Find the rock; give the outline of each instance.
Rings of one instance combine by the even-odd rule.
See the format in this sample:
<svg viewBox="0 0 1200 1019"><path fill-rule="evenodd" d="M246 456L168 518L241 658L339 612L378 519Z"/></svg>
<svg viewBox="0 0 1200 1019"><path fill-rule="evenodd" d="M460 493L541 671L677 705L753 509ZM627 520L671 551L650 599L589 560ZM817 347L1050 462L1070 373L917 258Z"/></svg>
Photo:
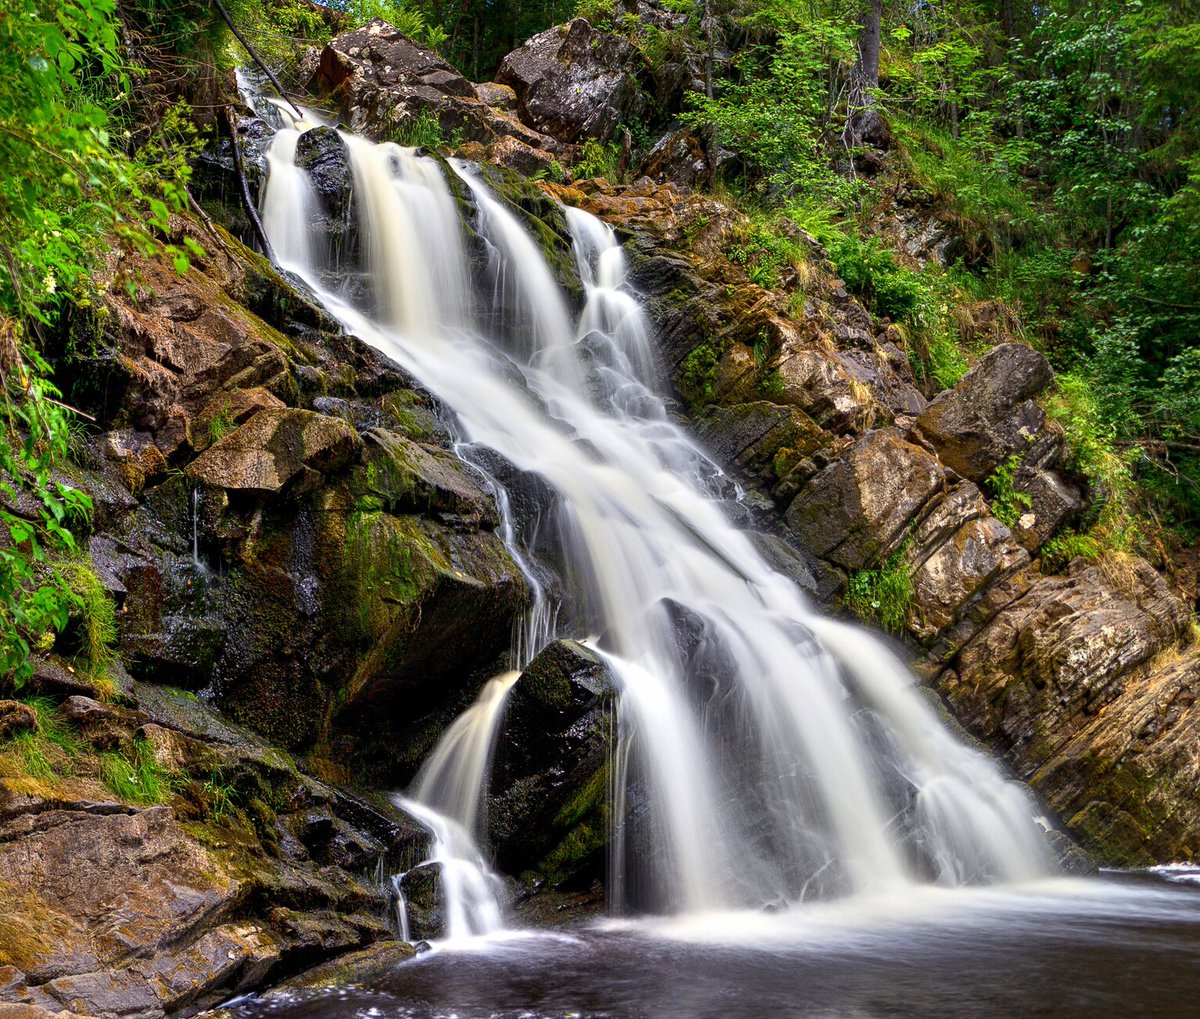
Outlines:
<svg viewBox="0 0 1200 1019"><path fill-rule="evenodd" d="M612 685L602 658L575 641L562 640L551 643L531 662L509 695L502 742L497 751L493 772L489 834L499 865L513 872L532 871L556 885L581 880L587 883L603 872L603 848L607 841L606 801Z"/></svg>
<svg viewBox="0 0 1200 1019"><path fill-rule="evenodd" d="M965 523L912 573L913 594L908 626L911 632L922 640L930 640L947 628L955 619L963 605L978 592L998 578L1029 563L1029 554L1014 542L1008 528L991 516L982 516Z"/></svg>
<svg viewBox="0 0 1200 1019"><path fill-rule="evenodd" d="M637 122L646 109L646 99L636 77L642 70L642 61L635 46L626 38L593 28L585 19L578 18L540 33L503 58L495 80L514 89L522 122L567 144L592 138L607 142L621 122Z"/></svg>
<svg viewBox="0 0 1200 1019"><path fill-rule="evenodd" d="M742 466L753 478L772 485L799 461L831 441L832 437L822 429L801 409L762 400L730 407L713 407L694 422L698 439L723 466Z"/></svg>
<svg viewBox="0 0 1200 1019"><path fill-rule="evenodd" d="M211 854L188 837L167 807L151 807L141 811L109 815L52 810L36 814L23 814L5 823L5 840L0 845L0 884L27 891L6 955L32 979L40 983L63 975L92 972L161 943L207 927L231 909L239 896L239 884ZM101 1013L104 1009L61 998L76 1011Z"/></svg>
<svg viewBox="0 0 1200 1019"><path fill-rule="evenodd" d="M432 116L444 137L458 136L465 142L490 143L510 135L527 146L571 158L573 149L523 124L508 112L515 102L508 87L493 83L476 87L433 52L412 42L379 18L363 27L337 36L323 49L314 82L315 89L337 99L347 124L357 132L381 140L405 140L409 129L421 116ZM481 96L497 97L497 106Z"/></svg>
<svg viewBox="0 0 1200 1019"><path fill-rule="evenodd" d="M809 482L794 499L786 513L787 522L810 552L852 571L886 558L898 547L911 520L944 484L944 472L939 463L925 451L903 440L893 428L870 432Z"/></svg>
<svg viewBox="0 0 1200 1019"><path fill-rule="evenodd" d="M515 171L525 176L531 177L549 171L555 157L548 151L535 148L512 136L504 136L491 145L487 151L487 157L491 162Z"/></svg>
<svg viewBox="0 0 1200 1019"><path fill-rule="evenodd" d="M405 872L400 881L400 891L404 897L408 923L409 937L414 940L436 940L446 936L446 920L442 903L442 866L438 863L423 863Z"/></svg>
<svg viewBox="0 0 1200 1019"><path fill-rule="evenodd" d="M781 389L776 401L800 407L826 428L837 433L856 427L868 427L874 418L876 403L871 390L834 358L792 342L786 342L777 361Z"/></svg>
<svg viewBox="0 0 1200 1019"><path fill-rule="evenodd" d="M319 86L331 92L339 90L349 96L367 84L387 87L404 86L414 89L424 89L444 95L475 98L475 88L460 73L430 50L414 43L381 18L375 18L362 27L337 36L322 50L317 75Z"/></svg>
<svg viewBox="0 0 1200 1019"><path fill-rule="evenodd" d="M38 731L38 715L32 706L18 701L10 700L0 700L0 740L10 739L24 731Z"/></svg>
<svg viewBox="0 0 1200 1019"><path fill-rule="evenodd" d="M215 444L187 467L187 476L208 487L261 495L275 494L299 475L315 472L334 472L347 466L363 445L354 429L337 419L302 410L284 408L261 410L234 432Z"/></svg>
<svg viewBox="0 0 1200 1019"><path fill-rule="evenodd" d="M332 128L322 126L303 132L297 141L295 165L306 173L313 185L319 204L309 217L308 223L324 265L333 269L338 283L344 282L344 275L337 272L341 267L360 264L361 254L354 201L353 178L348 149L340 134Z"/></svg>
<svg viewBox="0 0 1200 1019"><path fill-rule="evenodd" d="M1042 426L1045 413L1030 398L1043 390L1052 380L1052 371L1044 356L1024 344L1006 343L994 348L951 389L939 394L917 418L913 426L913 435L934 450L948 467L970 480L981 482L1007 457L1027 450Z"/></svg>
<svg viewBox="0 0 1200 1019"><path fill-rule="evenodd" d="M415 956L414 948L409 942L392 940L379 942L367 948L341 956L334 960L308 970L290 979L283 985L285 989L316 989L368 983L381 977Z"/></svg>
<svg viewBox="0 0 1200 1019"><path fill-rule="evenodd" d="M673 183L685 191L710 184L719 168L710 158L709 154L701 140L691 128L682 128L668 133L658 140L646 157L638 171L638 176L647 176L660 183Z"/></svg>
<svg viewBox="0 0 1200 1019"><path fill-rule="evenodd" d="M515 111L517 106L517 99L514 90L508 86L492 82L475 84L474 88L477 99L496 110L507 112Z"/></svg>
<svg viewBox="0 0 1200 1019"><path fill-rule="evenodd" d="M217 393L200 410L194 420L195 427L190 430L190 441L193 448L199 452L205 449L222 436L222 429L230 429L245 422L260 410L273 409L283 409L287 404L262 387L255 387L250 389L237 389Z"/></svg>
<svg viewBox="0 0 1200 1019"><path fill-rule="evenodd" d="M1173 649L1187 635L1188 611L1148 563L1131 557L1106 569L1077 560L1065 576L1045 577L1001 611L960 653L958 673L944 673L941 686L967 727L1001 749L1098 859L1106 864L1195 857L1200 813L1195 794L1200 767L1184 748L1200 737L1200 713L1195 706L1200 663L1195 647L1180 653Z"/></svg>

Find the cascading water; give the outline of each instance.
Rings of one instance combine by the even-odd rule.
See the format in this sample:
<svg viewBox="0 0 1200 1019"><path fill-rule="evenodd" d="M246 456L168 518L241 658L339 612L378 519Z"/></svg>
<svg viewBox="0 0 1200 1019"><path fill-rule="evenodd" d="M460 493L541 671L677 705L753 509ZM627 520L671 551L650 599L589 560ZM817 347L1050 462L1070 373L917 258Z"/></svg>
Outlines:
<svg viewBox="0 0 1200 1019"><path fill-rule="evenodd" d="M551 491L567 635L595 634L619 687L619 744L615 756L612 899L619 906L677 912L753 907L819 896L891 890L929 879L947 884L1031 878L1047 869L1029 798L986 760L946 734L901 665L872 635L814 614L795 584L768 568L749 537L732 526L715 495L719 471L670 420L655 389L653 352L640 306L626 286L623 254L610 228L578 209L565 212L587 301L574 328L562 290L525 228L472 167L456 162L449 182L441 164L403 149L346 136L372 294L352 301L336 292L291 221L263 215L280 260L304 278L346 328L399 362L452 409L463 450L486 448L520 471L539 475ZM408 806L434 831L441 851L477 866L479 850L465 844L486 778L487 746L468 769L459 750L491 737L502 712L503 692L494 690L480 701L490 721L452 728L419 779ZM279 133L272 148L264 208L306 198L293 161L300 123ZM518 663L524 663L553 633L556 615L542 598L519 640ZM465 235L450 183L467 191L474 203L474 237ZM509 519L507 532L522 563L532 561L529 532ZM467 249L481 244L482 278L473 278ZM485 930L489 922L466 919L459 930ZM638 810L626 796L635 785Z"/></svg>

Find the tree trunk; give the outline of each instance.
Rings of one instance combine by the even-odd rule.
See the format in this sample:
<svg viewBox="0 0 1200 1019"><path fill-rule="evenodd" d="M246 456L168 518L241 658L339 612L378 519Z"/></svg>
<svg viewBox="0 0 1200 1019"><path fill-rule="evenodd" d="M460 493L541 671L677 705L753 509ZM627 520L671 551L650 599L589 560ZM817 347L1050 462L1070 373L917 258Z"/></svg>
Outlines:
<svg viewBox="0 0 1200 1019"><path fill-rule="evenodd" d="M860 29L857 42L857 57L851 77L846 125L843 134L843 141L848 149L860 148L867 142L879 143L886 135L886 128L877 109L876 93L879 86L879 74L883 0L864 0L860 18Z"/></svg>

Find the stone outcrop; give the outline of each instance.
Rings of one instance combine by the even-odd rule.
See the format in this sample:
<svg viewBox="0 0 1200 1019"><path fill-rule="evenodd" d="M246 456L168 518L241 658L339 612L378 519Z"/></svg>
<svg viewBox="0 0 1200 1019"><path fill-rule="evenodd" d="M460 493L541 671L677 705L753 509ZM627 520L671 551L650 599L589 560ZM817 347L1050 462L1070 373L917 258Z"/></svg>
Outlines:
<svg viewBox="0 0 1200 1019"><path fill-rule="evenodd" d="M414 43L378 17L361 28L337 36L322 51L311 84L316 91L338 98L344 120L351 129L377 139L407 142L418 120L424 115L432 118L444 136L488 144L511 138L527 148L567 157L574 151L560 139L517 116L516 99L503 84L474 85L429 50Z"/></svg>
<svg viewBox="0 0 1200 1019"><path fill-rule="evenodd" d="M490 804L490 835L499 865L510 873L528 873L557 887L585 887L604 874L604 850L608 840L608 767L611 732L613 687L604 662L584 645L562 639L547 646L527 667L511 692L506 714L505 738L497 753Z"/></svg>
<svg viewBox="0 0 1200 1019"><path fill-rule="evenodd" d="M385 804L376 805L299 773L289 759L181 694L144 686L118 673L121 707L76 694L60 706L56 725L72 727L74 744L70 775L34 777L13 772L11 755L0 756L0 1000L34 1009L102 1017L149 1017L198 1008L334 955L395 936L387 922L389 893L366 878L379 862L397 866L423 852L424 835L414 823ZM149 805L115 794L104 780L110 758L151 754L162 786Z"/></svg>

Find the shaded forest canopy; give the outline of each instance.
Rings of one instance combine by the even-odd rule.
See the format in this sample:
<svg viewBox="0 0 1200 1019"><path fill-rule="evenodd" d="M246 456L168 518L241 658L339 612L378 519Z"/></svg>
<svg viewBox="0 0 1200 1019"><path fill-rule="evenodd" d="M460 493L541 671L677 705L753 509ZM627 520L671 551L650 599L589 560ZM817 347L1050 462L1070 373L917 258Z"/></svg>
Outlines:
<svg viewBox="0 0 1200 1019"><path fill-rule="evenodd" d="M1103 0L886 2L878 0L670 0L657 4L579 1L345 0L322 7L299 0L230 0L228 12L264 58L294 78L301 51L346 28L381 16L479 81L491 77L503 55L535 32L576 15L633 41L651 71L670 61L690 60L697 74L682 103L659 102L650 121L624 125L626 142L590 141L572 174L621 176L671 125L691 126L721 169L708 186L750 215L752 226L734 255L758 283L771 287L779 265L799 258L797 227L821 240L847 287L894 324L929 392L951 385L992 342L1017 336L1047 352L1060 376L1051 411L1065 426L1078 470L1091 486L1088 516L1045 551L1063 560L1118 549L1164 558L1200 531L1200 121L1200 4ZM190 210L189 163L227 98L230 69L245 58L208 0L11 0L0 14L0 347L5 416L0 452L8 542L0 550L0 671L19 676L41 634L64 629L85 607L67 579L89 501L57 472L84 423L57 402L50 355L69 349L74 322L97 303L98 264L116 248L163 255L185 272L197 242L172 242L169 217ZM900 199L916 196L939 207L961 240L947 264L920 264L898 247L887 225ZM117 270L111 285L135 285Z"/></svg>

